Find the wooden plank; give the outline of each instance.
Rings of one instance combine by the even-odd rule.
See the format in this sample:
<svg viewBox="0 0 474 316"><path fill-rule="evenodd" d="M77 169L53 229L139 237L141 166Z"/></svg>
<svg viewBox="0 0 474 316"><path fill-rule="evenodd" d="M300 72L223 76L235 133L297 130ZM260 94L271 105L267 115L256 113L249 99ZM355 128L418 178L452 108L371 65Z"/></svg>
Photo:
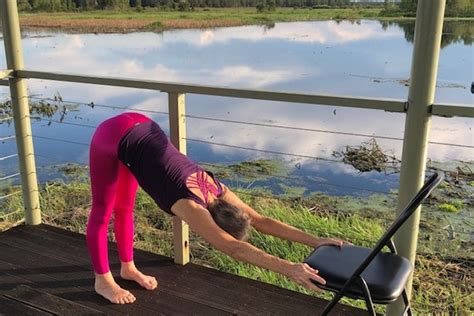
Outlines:
<svg viewBox="0 0 474 316"><path fill-rule="evenodd" d="M87 249L85 247L78 249L71 245L70 239L65 244L52 239L45 239L46 233L37 231L40 235L29 235L23 231L11 232L2 238L2 240L5 238L20 248L29 249L33 248L32 240L34 240L35 250L37 254L64 261L71 260L70 253L66 252L57 251L54 249L70 249L75 255L70 264L83 264L81 267L89 265L89 261ZM160 291L158 299L162 301L166 306L159 308L160 311L167 310L171 313L181 313L189 311L191 309L197 312L201 312L204 314L231 314L234 312L225 306L214 306L194 300L191 307L189 300L178 295L178 297L172 293L164 293ZM117 281L127 289L135 289L134 293L140 301L140 305L147 305L146 302L154 292L145 291L134 282L125 281L118 278ZM158 263L166 259L166 264L172 264L171 260L165 257L160 257L157 261L154 257L148 264L154 266ZM157 301L150 301L150 308L157 308ZM169 302L175 302L176 306L169 305ZM115 266L120 267L117 259ZM92 271L89 273L92 275Z"/></svg>
<svg viewBox="0 0 474 316"><path fill-rule="evenodd" d="M264 312L278 314L294 313L295 309L302 314L314 314L314 310L319 310L328 302L310 296L237 276L223 273L215 270L191 264L181 267L162 261L156 264L146 264L162 257L146 252L135 250L135 258L138 266L145 272L157 276L160 282L160 287L165 291L196 301L206 301L217 306L225 306L241 313L260 313ZM64 248L68 245L81 245L84 236L73 232L64 232L58 228L42 225L33 229L25 229L24 238L35 239L37 244L37 239L46 238L43 244L56 248ZM362 310L342 305L338 305L334 312L344 315L366 314ZM86 250L74 248L74 253L84 261L88 262ZM114 260L111 256L111 263L114 264ZM196 288L201 289L196 292Z"/></svg>
<svg viewBox="0 0 474 316"><path fill-rule="evenodd" d="M33 268L29 269L25 268L17 263L11 263L0 260L0 267L4 272L0 274L0 284L1 292L4 293L12 289L21 284L26 284L31 287L41 289L41 290L58 296L64 299L68 299L75 302L79 302L105 313L113 313L118 315L127 314L122 311L116 310L104 302L93 292L93 288L89 289L83 289L77 286L70 281L65 282L61 282L50 276L39 272ZM0 249L3 250L3 248L0 244ZM68 298L72 296L72 300Z"/></svg>
<svg viewBox="0 0 474 316"><path fill-rule="evenodd" d="M56 261L52 262L46 257L34 255L23 250L9 245L7 246L0 241L0 250L2 254L0 261L0 266L3 272L14 276L23 278L35 284L30 286L37 288L65 299L83 304L106 313L111 313L119 315L126 314L152 314L157 312L132 304L120 306L108 302L95 293L93 286L94 282L93 275L90 271L65 273L60 270L71 270L71 267L67 267L62 263ZM9 286L14 286L14 283Z"/></svg>
<svg viewBox="0 0 474 316"><path fill-rule="evenodd" d="M11 242L26 248L30 247L29 243L22 240L18 240L19 235L35 240L36 250L41 253L46 254L50 257L61 259L70 259L69 255L63 252L59 252L53 249L62 249L69 248L77 255L73 258L75 263L88 265L90 261L86 248L82 246L82 240L85 236L67 231L68 236L61 236L64 231L56 228L51 228L54 231L42 229L41 224L31 229L27 226L21 226L9 231L2 239L8 241L9 238L17 238ZM176 296L175 301L184 299L209 306L233 314L237 312L226 305L220 304L214 304L173 290L166 294ZM161 262L165 265L174 265L170 258L155 255L151 258L140 261L140 267L144 265L150 267L159 268ZM128 289L136 289L143 290L135 282L121 281L118 278L118 282ZM112 267L119 268L119 262L117 259L117 252L112 250L111 253L112 254L110 262ZM111 249L115 248L115 244L110 243ZM166 289L161 288L167 293Z"/></svg>
<svg viewBox="0 0 474 316"><path fill-rule="evenodd" d="M168 96L169 120L170 130L170 138L173 145L182 153L186 156L186 146L185 101L185 94L179 93L169 93ZM187 224L179 218L173 215L173 237L174 259L175 263L183 265L187 264L189 261L189 228Z"/></svg>
<svg viewBox="0 0 474 316"><path fill-rule="evenodd" d="M252 310L254 307L239 303L238 301L251 302L255 295L251 297L240 297L244 293L257 292L257 298L261 292L260 299L253 300L253 305L259 306L258 309L260 312L266 308L277 309L275 304L260 303L264 300L274 300L277 302L285 302L277 310L288 312L288 305L299 306L306 306L316 308L320 308L327 302L303 294L281 289L277 287L265 284L255 281L222 273L214 270L194 265L189 265L185 268L196 268L201 273L189 273L189 269L177 270L175 266L150 267L149 272L147 264L141 269L151 274L157 275L161 283L161 287L167 287L167 291L179 292L194 293L196 287L200 287L205 294L201 295L192 295L198 300L205 299L212 300L207 297L212 297L217 300L216 305L222 302L228 296L233 296L237 302L234 308L244 310ZM227 278L232 277L231 282L224 281L224 283L230 283L222 287L211 286L211 289L202 289L207 283L212 282L222 284L223 280L215 278ZM138 253L136 259L140 264L142 261L151 260L155 255L143 252L144 258ZM342 312L347 313L350 309L352 314L362 311L348 307L342 306ZM38 234L48 235L45 231L41 233L35 229ZM58 244L57 247L65 247L66 244ZM183 288L180 292L179 285L183 283ZM311 309L308 313L313 313L315 309ZM216 273L210 277L209 272ZM77 236L82 236L74 233L68 233ZM71 244L72 240L68 240L67 244ZM217 295L213 295L212 291L216 291ZM37 236L30 236L33 238L39 237ZM65 239L63 239L57 242L61 242ZM231 294L235 291L237 294ZM240 281L241 284L235 283ZM173 279L169 279L171 275Z"/></svg>
<svg viewBox="0 0 474 316"><path fill-rule="evenodd" d="M5 316L9 315L36 316L51 315L55 314L48 313L34 308L3 296L0 296L0 315Z"/></svg>
<svg viewBox="0 0 474 316"><path fill-rule="evenodd" d="M245 294L250 297L244 301L251 300L252 304L238 302L238 295L232 295L234 285L225 289L225 296L219 293L213 293L214 287L208 287L208 283L214 282L205 276L204 279L195 280L194 275L188 275L186 268L166 262L162 261L152 265L147 264L143 265L142 262L148 262L154 260L154 255L143 258L138 258L142 272L146 267L149 274L157 276L160 282L160 287L163 291L193 302L200 303L237 313L244 314L248 311L253 311L254 314L265 310L266 303L261 306L259 302L250 293ZM29 235L24 231L11 234L7 237L19 247L33 250L50 258L60 259L59 256L65 256L67 261L70 257L70 254L60 251L54 249L67 249L68 245L74 244L72 240L56 239L58 238L49 239L46 232L24 226L26 231L27 229L33 234ZM79 264L89 264L89 260L87 251L84 247L83 250L73 249L75 256L74 261ZM118 263L116 255L111 257L111 264L116 267ZM198 287L206 295L193 295ZM237 301L229 305L227 300L233 296ZM32 249L32 240L34 240L35 247ZM142 257L147 253L143 253L137 257ZM135 284L129 283L127 288Z"/></svg>
<svg viewBox="0 0 474 316"><path fill-rule="evenodd" d="M41 240L41 238L37 238L29 244L24 240L7 236L6 240L18 246L18 247L9 247L8 252L13 254L5 258L6 261L11 262L22 253L28 249L32 249L36 245L35 252L26 253L22 259L28 262L33 258L42 263L41 271L51 276L54 279L45 284L49 292L69 300L76 300L77 292L66 292L58 291L54 288L66 283L82 288L86 287L90 293L91 289L87 286L93 284L93 272L89 269L85 269L83 265L74 264L65 260L58 259L61 253L65 255L65 252L57 251L50 245L50 251L47 250L46 245ZM228 315L233 313L228 311L228 308L220 309L176 296L171 293L164 293L161 291L148 291L138 286L135 282L125 281L117 279L118 283L128 289L132 289L140 304L116 305L110 304L114 308L126 313L153 314L181 314L186 313L192 310L198 314L207 315ZM72 260L75 261L88 261L89 260L76 255ZM92 293L96 300L108 302L93 292ZM1 238L0 249L3 248L5 238ZM79 299L78 301L85 305L90 305L85 301ZM70 261L70 253L67 255Z"/></svg>
<svg viewBox="0 0 474 316"><path fill-rule="evenodd" d="M48 293L37 290L25 285L19 285L14 289L4 294L5 297L15 300L53 314L93 315L104 314L104 313L86 306L66 300Z"/></svg>

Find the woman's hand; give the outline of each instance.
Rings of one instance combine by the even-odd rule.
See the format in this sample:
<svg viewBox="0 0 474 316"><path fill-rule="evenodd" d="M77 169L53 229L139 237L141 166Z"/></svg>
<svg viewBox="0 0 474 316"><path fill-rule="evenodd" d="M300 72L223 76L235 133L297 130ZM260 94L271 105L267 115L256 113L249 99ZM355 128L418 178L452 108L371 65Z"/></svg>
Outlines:
<svg viewBox="0 0 474 316"><path fill-rule="evenodd" d="M323 285L326 283L324 279L318 275L318 270L311 268L308 264L304 263L294 263L291 267L287 274L287 277L308 289L316 291L322 290L316 286L311 280L313 280Z"/></svg>
<svg viewBox="0 0 474 316"><path fill-rule="evenodd" d="M327 245L332 246L342 247L342 245L346 244L350 244L349 242L342 240L334 238L318 238L320 239L316 239L313 246L315 249L319 248L319 247Z"/></svg>

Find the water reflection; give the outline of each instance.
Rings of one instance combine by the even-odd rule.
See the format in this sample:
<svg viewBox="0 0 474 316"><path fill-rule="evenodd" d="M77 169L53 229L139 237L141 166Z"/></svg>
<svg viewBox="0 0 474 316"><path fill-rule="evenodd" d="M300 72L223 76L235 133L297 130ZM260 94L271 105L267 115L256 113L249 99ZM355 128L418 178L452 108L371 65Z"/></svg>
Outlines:
<svg viewBox="0 0 474 316"><path fill-rule="evenodd" d="M161 34L149 33L117 34L57 34L49 32L30 32L23 42L26 64L29 69L123 77L258 89L406 99L409 90L404 81L409 78L412 49L409 35L414 26L410 22L394 23L363 21L358 23L326 21L320 22L278 23L272 28L253 26L199 30L168 31ZM326 133L237 124L192 118L187 119L188 137L218 143L298 155L299 157L271 154L189 141L189 155L197 161L224 162L262 158L285 158L293 165L304 166L294 172L309 172L323 178L341 182L362 181L372 188L380 188L380 175L354 175L354 169L347 165L321 162L304 156L331 158L332 152L348 145L356 145L368 139L329 132L333 131L403 138L404 115L371 110L352 109L194 95L186 95L187 113L191 115L238 121L298 127L330 131ZM59 91L64 100L83 102L78 111L70 114L65 121L94 126L107 117L118 114L120 110L97 106L93 108L87 105L92 101L96 104L119 106L141 111L151 116L167 129L167 116L156 112L167 112L167 95L159 92L35 80L29 80L29 93L38 97L50 97ZM474 104L468 87L474 75L465 70L473 68L472 47L472 24L446 23L450 33L445 35L440 60L437 102ZM50 158L37 158L40 165L70 161L87 162L87 145L57 143L43 139L35 139L36 150L41 156ZM472 120L434 118L431 136L432 141L473 145ZM77 143L88 144L93 128L36 121L34 125L34 135L73 140ZM472 149L467 148L430 145L429 156L433 160L472 159ZM381 146L399 156L401 152L401 141L377 140ZM14 143L2 144L2 152L15 152ZM2 136L11 133L12 128L2 123L0 130ZM391 177L384 189L388 189L395 183ZM5 57L0 55L0 68L4 68ZM15 161L5 164L10 168L14 168ZM0 94L7 90L0 87Z"/></svg>
<svg viewBox="0 0 474 316"><path fill-rule="evenodd" d="M443 33L441 41L441 49L455 43L462 43L465 45L472 45L474 38L474 24L470 21L452 21L448 22L445 22L443 26ZM407 41L412 43L414 39L415 24L411 21L380 21L384 30L387 30L389 26L395 25L399 27L403 30L405 37Z"/></svg>

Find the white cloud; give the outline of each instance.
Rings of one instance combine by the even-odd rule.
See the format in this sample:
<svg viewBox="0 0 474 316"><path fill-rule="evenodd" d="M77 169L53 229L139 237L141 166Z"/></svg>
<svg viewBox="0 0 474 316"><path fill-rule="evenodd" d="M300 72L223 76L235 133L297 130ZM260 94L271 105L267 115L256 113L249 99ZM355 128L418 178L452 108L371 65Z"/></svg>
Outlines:
<svg viewBox="0 0 474 316"><path fill-rule="evenodd" d="M375 21L364 21L355 27L352 23L347 21L338 23L334 21L315 21L311 22L298 22L278 23L272 28L267 28L260 26L249 26L211 29L205 30L188 30L182 31L181 36L177 37L172 33L164 33L165 40L171 42L183 42L190 44L202 46L228 42L234 40L250 41L273 40L277 39L280 40L307 43L316 43L334 45L355 41L367 39L386 38L397 36L398 32L390 29L380 33L380 24Z"/></svg>

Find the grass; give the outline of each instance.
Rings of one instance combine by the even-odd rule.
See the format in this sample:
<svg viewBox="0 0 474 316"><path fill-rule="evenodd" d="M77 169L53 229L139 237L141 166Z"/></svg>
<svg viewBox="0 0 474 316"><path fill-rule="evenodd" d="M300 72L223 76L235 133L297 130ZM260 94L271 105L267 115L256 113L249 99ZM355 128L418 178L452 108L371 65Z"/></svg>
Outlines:
<svg viewBox="0 0 474 316"><path fill-rule="evenodd" d="M391 20L413 20L413 17L385 17L381 15L382 7L366 8L355 8L316 9L306 8L297 9L289 8L278 8L274 11L257 12L255 8L198 8L193 11L186 12L162 10L155 8L146 8L142 10L124 9L119 11L109 10L96 10L79 12L35 13L21 13L20 22L23 27L57 29L62 31L77 32L107 33L143 31L161 31L171 29L194 28L210 28L228 26L255 25L267 25L271 27L275 22L286 22L320 20L355 20L363 18L368 19ZM472 17L463 18L449 17L444 20L454 20L473 21Z"/></svg>
<svg viewBox="0 0 474 316"><path fill-rule="evenodd" d="M197 9L191 12L168 11L152 8L146 8L145 10L139 11L132 9L117 11L102 10L86 11L79 13L68 12L52 13L23 13L19 16L22 27L31 27L61 29L63 31L104 33L109 32L158 31L170 29L189 28L208 28L226 26L253 25L258 24L271 25L276 22L304 21L315 20L375 18L380 16L380 8L357 8L314 10L306 9L278 8L274 11L258 13L255 8L215 8Z"/></svg>
<svg viewBox="0 0 474 316"><path fill-rule="evenodd" d="M261 213L281 220L320 237L331 236L347 239L358 245L372 246L387 226L385 221L378 217L366 218L360 215L339 212L334 198L320 196L314 200L297 202L290 198L265 197L241 194L243 199ZM446 261L435 255L418 255L414 280L413 305L416 312L422 314L451 312L457 314L469 314L473 307L474 294L469 265ZM43 222L84 234L91 202L89 185L85 176L73 169L72 175L75 180L68 182L52 182L44 184L41 189L41 207L43 211ZM172 237L170 217L159 210L149 196L139 190L136 201L135 216L136 226L135 247L172 257ZM191 233L190 240L192 261L196 263L290 289L307 293L307 291L278 274L237 261L213 249L196 235ZM258 233L254 231L249 241L256 246L270 253L295 262L301 262L311 250L305 246ZM22 221L22 204L20 195L16 195L1 202L0 229L4 230ZM344 303L363 307L362 301L344 300ZM330 294L326 292L308 294L329 298ZM383 312L383 307L378 307L378 312ZM10 191L17 190L13 186Z"/></svg>
<svg viewBox="0 0 474 316"><path fill-rule="evenodd" d="M463 206L462 201L457 200L453 200L449 203L443 203L438 206L438 207L441 211L451 213L458 213Z"/></svg>

